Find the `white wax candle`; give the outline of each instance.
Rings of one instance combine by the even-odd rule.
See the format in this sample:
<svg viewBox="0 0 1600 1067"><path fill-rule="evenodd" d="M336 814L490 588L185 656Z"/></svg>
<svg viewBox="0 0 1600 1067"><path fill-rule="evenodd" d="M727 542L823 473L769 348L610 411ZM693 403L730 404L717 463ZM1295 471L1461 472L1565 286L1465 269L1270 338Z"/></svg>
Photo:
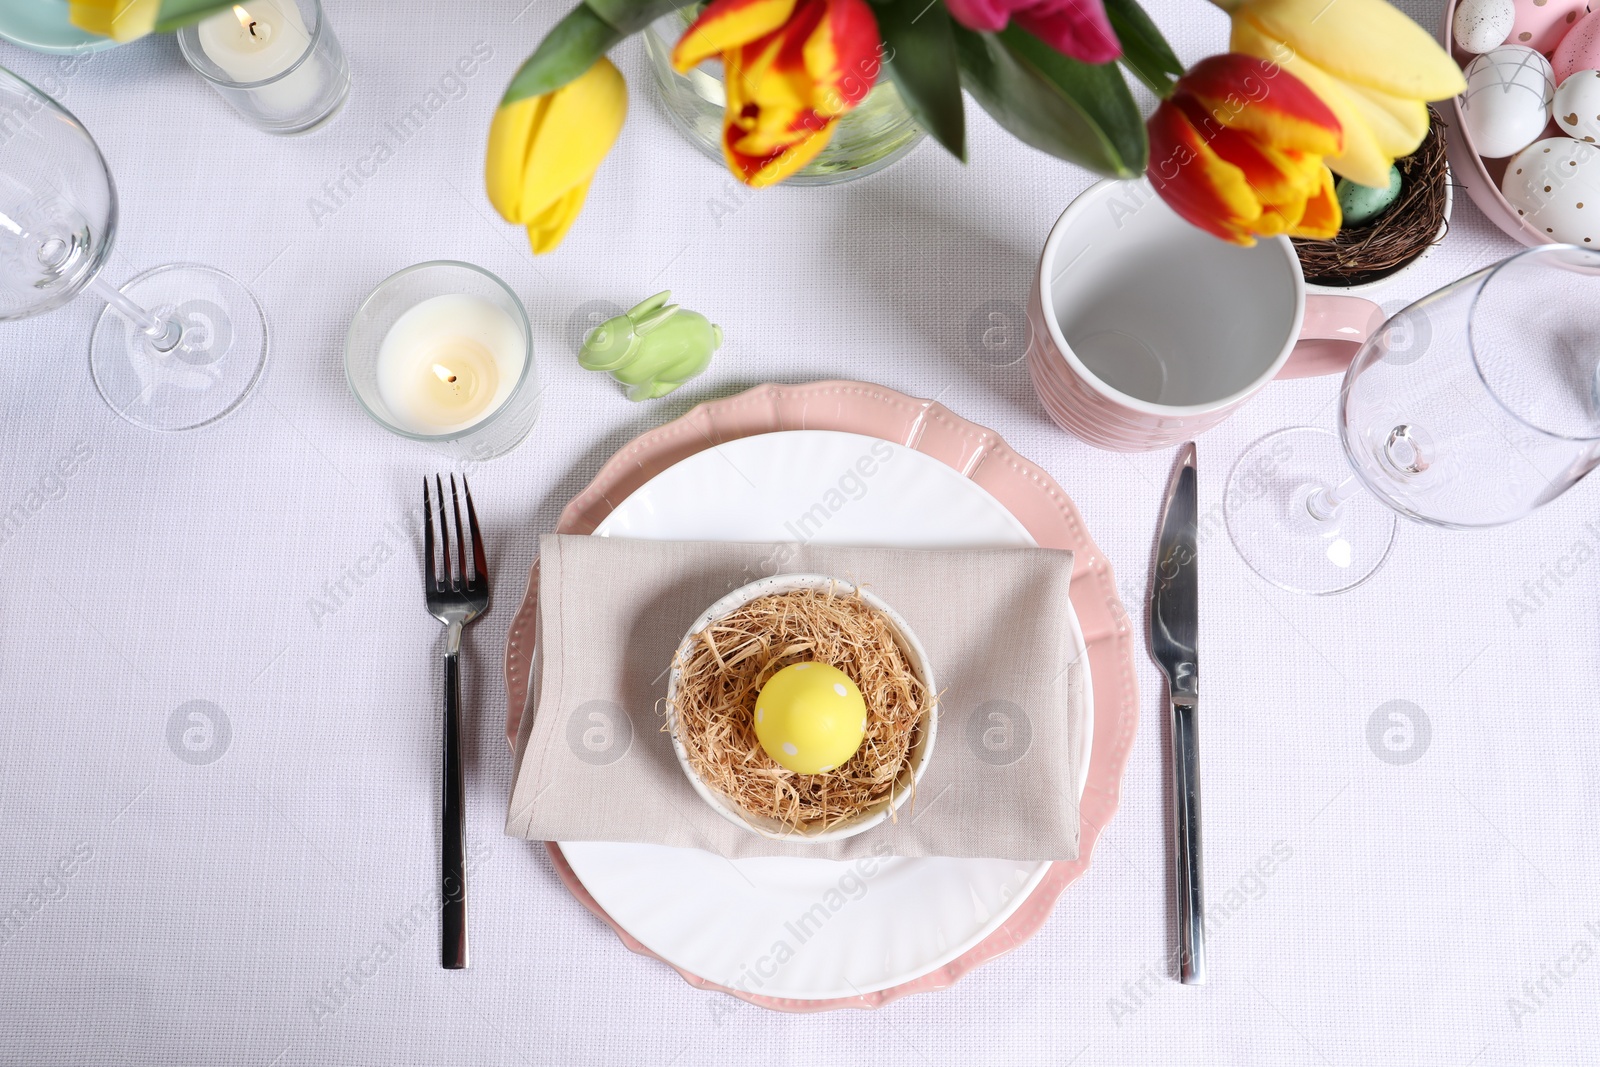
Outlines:
<svg viewBox="0 0 1600 1067"><path fill-rule="evenodd" d="M447 294L426 299L404 312L385 335L376 360L375 373L379 396L397 425L412 432L432 435L458 432L484 420L507 401L521 377L527 356L525 339L519 326L505 310L477 296Z"/></svg>
<svg viewBox="0 0 1600 1067"><path fill-rule="evenodd" d="M310 35L294 0L250 0L202 21L197 28L198 41L205 54L231 79L245 84L276 78L297 61L310 46ZM278 81L252 90L266 109L280 115L291 115L312 103L322 86L323 74L318 63L307 61Z"/></svg>

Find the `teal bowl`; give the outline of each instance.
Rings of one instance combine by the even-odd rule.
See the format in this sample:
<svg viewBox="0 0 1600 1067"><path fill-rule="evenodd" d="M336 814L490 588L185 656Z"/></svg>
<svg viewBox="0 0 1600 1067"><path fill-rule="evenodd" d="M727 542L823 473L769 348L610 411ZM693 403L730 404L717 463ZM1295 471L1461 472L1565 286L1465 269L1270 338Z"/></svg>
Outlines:
<svg viewBox="0 0 1600 1067"><path fill-rule="evenodd" d="M88 33L72 25L68 19L69 6L66 0L0 0L0 37L25 49L50 54L79 54L97 51L116 46L115 40Z"/></svg>

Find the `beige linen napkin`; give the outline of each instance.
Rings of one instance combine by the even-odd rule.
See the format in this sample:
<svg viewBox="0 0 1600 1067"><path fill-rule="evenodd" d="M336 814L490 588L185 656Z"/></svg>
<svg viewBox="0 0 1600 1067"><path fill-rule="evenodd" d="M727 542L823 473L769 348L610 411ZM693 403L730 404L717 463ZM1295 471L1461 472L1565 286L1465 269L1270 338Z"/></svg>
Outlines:
<svg viewBox="0 0 1600 1067"><path fill-rule="evenodd" d="M552 534L541 539L536 681L519 733L506 833L533 840L626 841L705 849L731 857L783 855L844 859L876 854L1066 860L1077 856L1079 828L1074 754L1082 725L1068 709L1084 707L1084 661L1076 657L1068 598L1071 552L1025 548L940 550L635 540ZM694 792L675 756L658 707L665 695L667 670L684 632L707 607L731 590L769 574L822 573L865 585L901 614L924 645L941 692L936 741L925 777L896 820L842 841L808 845L772 841L726 821Z"/></svg>

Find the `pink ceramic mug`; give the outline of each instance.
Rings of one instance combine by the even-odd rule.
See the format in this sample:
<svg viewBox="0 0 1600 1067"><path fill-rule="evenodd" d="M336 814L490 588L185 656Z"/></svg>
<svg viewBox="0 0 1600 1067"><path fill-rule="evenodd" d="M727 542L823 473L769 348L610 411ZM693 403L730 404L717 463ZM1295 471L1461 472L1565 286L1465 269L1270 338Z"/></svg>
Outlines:
<svg viewBox="0 0 1600 1067"><path fill-rule="evenodd" d="M1101 181L1077 198L1057 221L1045 246L1029 308L1032 337L1027 358L1036 391L1053 421L1090 444L1118 451L1154 450L1186 440L1220 422L1272 379L1342 372L1386 316L1376 304L1354 296L1307 294L1299 260L1287 237L1264 239L1249 249L1225 243L1183 221L1143 181Z"/></svg>

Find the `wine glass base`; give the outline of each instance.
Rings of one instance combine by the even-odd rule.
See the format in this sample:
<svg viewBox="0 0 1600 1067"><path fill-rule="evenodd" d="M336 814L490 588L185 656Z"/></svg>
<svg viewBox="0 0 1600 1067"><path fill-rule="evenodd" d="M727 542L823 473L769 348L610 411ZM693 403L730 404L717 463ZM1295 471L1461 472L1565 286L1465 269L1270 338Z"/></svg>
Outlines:
<svg viewBox="0 0 1600 1067"><path fill-rule="evenodd" d="M1320 521L1308 507L1311 496L1322 489L1336 487L1351 476L1348 463L1335 433L1303 426L1276 432L1257 441L1241 456L1230 474L1224 497L1224 515L1229 534L1243 559L1257 574L1285 590L1310 595L1327 595L1346 591L1366 581L1384 561L1392 546L1397 523L1393 512L1364 490L1358 491L1339 506L1333 518Z"/></svg>
<svg viewBox="0 0 1600 1067"><path fill-rule="evenodd" d="M107 306L95 326L90 349L91 374L102 397L122 417L145 428L161 431L187 430L207 425L239 408L259 379L269 350L265 313L246 286L220 270L190 263L158 266L131 279L120 291L136 303L164 317L177 318L184 332L176 348L161 353L138 327Z"/></svg>

